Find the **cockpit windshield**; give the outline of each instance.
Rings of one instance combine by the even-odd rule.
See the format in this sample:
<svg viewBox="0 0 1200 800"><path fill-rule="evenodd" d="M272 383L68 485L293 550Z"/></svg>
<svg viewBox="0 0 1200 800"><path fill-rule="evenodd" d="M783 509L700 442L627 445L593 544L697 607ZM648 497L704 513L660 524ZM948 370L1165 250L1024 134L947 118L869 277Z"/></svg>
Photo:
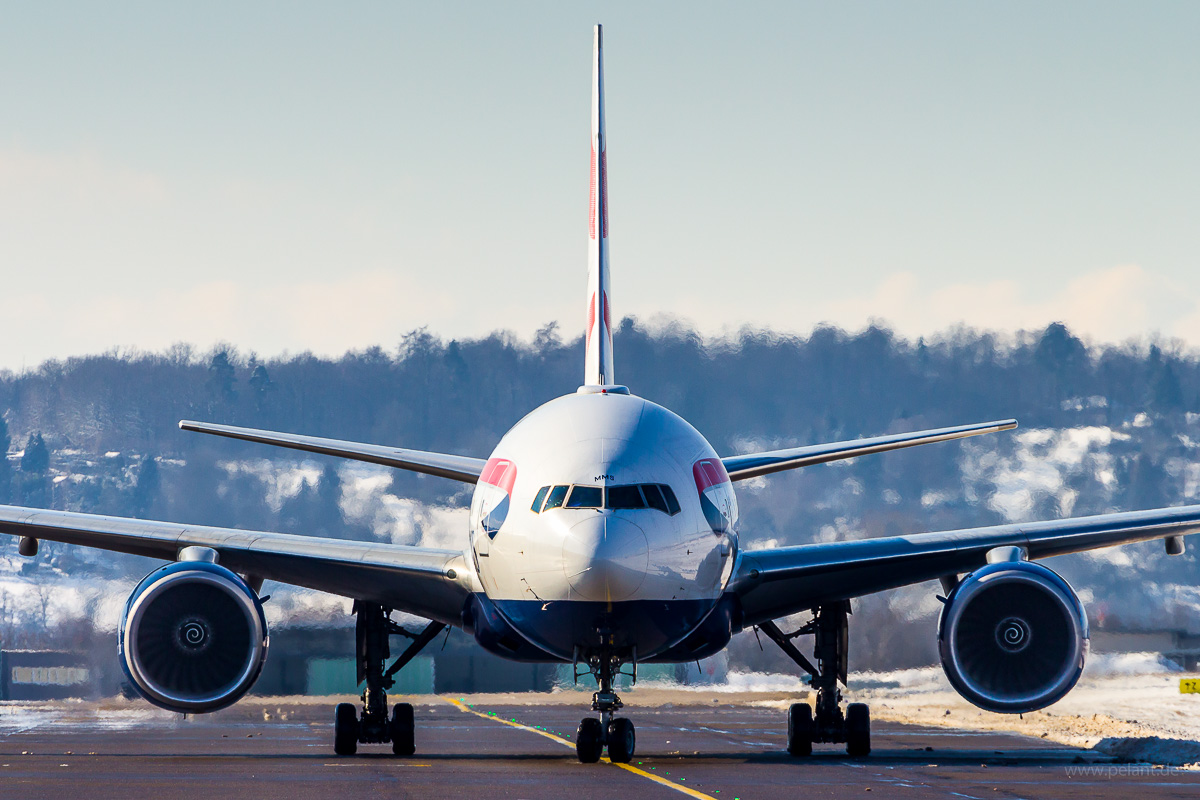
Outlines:
<svg viewBox="0 0 1200 800"><path fill-rule="evenodd" d="M641 491L637 485L607 486L607 498L606 507L614 509L632 509L645 508L646 504Z"/></svg>
<svg viewBox="0 0 1200 800"><path fill-rule="evenodd" d="M581 508L623 510L652 509L672 516L680 512L680 505L671 487L665 484L632 484L608 486L570 485L543 486L539 489L530 508L535 514L558 508Z"/></svg>

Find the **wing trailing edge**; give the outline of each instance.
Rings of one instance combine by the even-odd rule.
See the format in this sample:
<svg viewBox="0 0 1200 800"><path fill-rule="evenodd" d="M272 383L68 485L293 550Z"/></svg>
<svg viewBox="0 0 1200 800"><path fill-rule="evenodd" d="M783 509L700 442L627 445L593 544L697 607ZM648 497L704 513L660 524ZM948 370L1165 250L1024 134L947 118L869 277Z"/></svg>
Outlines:
<svg viewBox="0 0 1200 800"><path fill-rule="evenodd" d="M1014 429L1018 426L1015 418L967 425L832 443L814 445L721 458L731 480L737 481L797 468L921 445L954 440L984 434Z"/></svg>
<svg viewBox="0 0 1200 800"><path fill-rule="evenodd" d="M203 433L297 450L367 462L450 479L473 484L477 482L486 464L484 459L331 439L186 420L181 420L179 426L182 430Z"/></svg>

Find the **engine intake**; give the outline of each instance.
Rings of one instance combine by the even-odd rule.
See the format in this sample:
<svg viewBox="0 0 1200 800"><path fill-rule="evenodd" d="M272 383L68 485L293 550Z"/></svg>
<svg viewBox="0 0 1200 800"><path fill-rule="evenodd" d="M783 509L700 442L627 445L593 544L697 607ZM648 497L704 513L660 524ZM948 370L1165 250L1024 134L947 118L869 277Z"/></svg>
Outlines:
<svg viewBox="0 0 1200 800"><path fill-rule="evenodd" d="M965 699L986 710L1008 713L1023 713L1052 705L1073 688L1081 674L1088 647L1087 618L1081 603L1067 582L1056 573L1042 565L1028 562L1005 562L984 566L962 581L947 600L939 622L939 652L943 668L951 684Z"/></svg>
<svg viewBox="0 0 1200 800"><path fill-rule="evenodd" d="M189 713L216 711L237 701L251 688L261 672L267 654L268 636L264 613L257 595L236 574L214 563L190 561L170 564L151 573L136 587L126 604L119 630L119 647L123 668L137 691L148 701L167 710Z"/></svg>

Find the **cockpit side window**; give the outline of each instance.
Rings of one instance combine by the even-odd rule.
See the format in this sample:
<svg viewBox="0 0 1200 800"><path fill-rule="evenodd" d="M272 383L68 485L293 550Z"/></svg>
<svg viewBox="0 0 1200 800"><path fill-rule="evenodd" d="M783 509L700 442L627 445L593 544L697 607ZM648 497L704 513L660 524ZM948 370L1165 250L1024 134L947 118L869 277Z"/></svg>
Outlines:
<svg viewBox="0 0 1200 800"><path fill-rule="evenodd" d="M595 486L574 485L566 504L566 508L600 508L602 505L602 492L601 487Z"/></svg>
<svg viewBox="0 0 1200 800"><path fill-rule="evenodd" d="M534 499L531 509L534 513L541 513L543 503L550 487L544 486L539 489Z"/></svg>
<svg viewBox="0 0 1200 800"><path fill-rule="evenodd" d="M658 485L664 496L667 506L667 511L672 516L680 512L681 507L673 491L669 485L663 484Z"/></svg>
<svg viewBox="0 0 1200 800"><path fill-rule="evenodd" d="M568 491L569 487L560 485L561 486L555 486L551 489L547 498L544 510L548 510L562 507Z"/></svg>
<svg viewBox="0 0 1200 800"><path fill-rule="evenodd" d="M607 495L605 507L612 509L638 509L645 508L646 504L637 485L619 485L607 487Z"/></svg>
<svg viewBox="0 0 1200 800"><path fill-rule="evenodd" d="M661 490L657 484L644 484L641 487L643 493L648 507L665 513L669 513L667 505L665 501Z"/></svg>

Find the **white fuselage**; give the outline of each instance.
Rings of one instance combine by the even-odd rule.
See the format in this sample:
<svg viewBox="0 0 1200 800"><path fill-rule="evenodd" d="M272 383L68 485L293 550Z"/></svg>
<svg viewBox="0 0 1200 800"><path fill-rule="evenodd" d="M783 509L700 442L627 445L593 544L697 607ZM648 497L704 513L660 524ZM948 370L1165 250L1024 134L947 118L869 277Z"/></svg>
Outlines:
<svg viewBox="0 0 1200 800"><path fill-rule="evenodd" d="M584 386L576 393L545 403L516 424L497 445L476 483L471 512L469 562L475 566L480 586L462 619L483 646L511 658L635 662L649 659L688 660L728 641L736 612L720 601L737 557L737 503L727 471L706 439L682 418L615 385L608 247L608 180L601 28L597 25L594 37L588 235L588 283Z"/></svg>
<svg viewBox="0 0 1200 800"><path fill-rule="evenodd" d="M476 566L485 596L522 637L553 656L571 658L574 650L595 645L606 635L615 647L636 648L642 660L666 651L690 633L721 597L737 554L737 504L727 476L713 476L717 455L701 434L680 417L650 401L624 393L622 387L584 387L579 393L558 398L529 413L500 440L475 491L470 520L470 557Z"/></svg>

